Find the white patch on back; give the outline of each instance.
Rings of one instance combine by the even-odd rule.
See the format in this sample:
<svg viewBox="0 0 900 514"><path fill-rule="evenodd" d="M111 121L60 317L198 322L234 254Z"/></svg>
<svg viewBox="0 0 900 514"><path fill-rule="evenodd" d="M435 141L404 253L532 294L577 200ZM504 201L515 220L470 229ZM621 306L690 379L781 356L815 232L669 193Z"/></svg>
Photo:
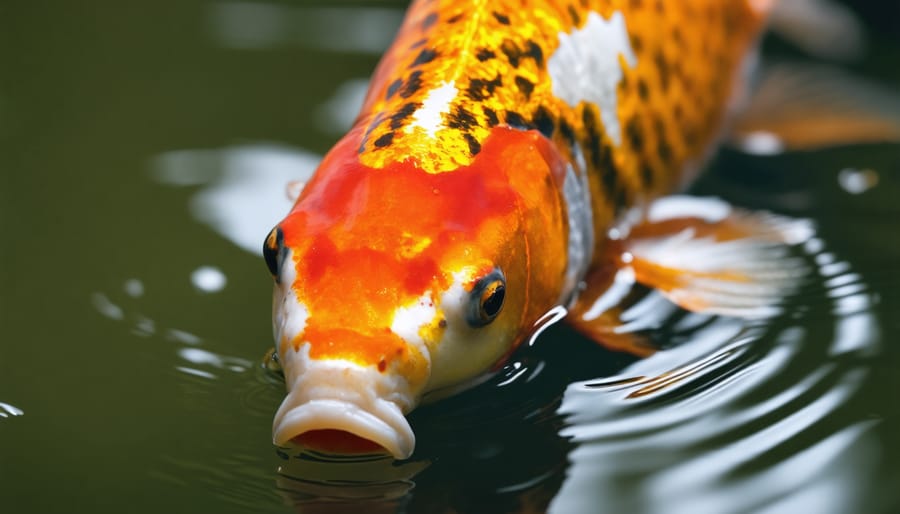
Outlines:
<svg viewBox="0 0 900 514"><path fill-rule="evenodd" d="M406 130L409 134L416 128L420 128L424 130L429 137L435 137L436 133L443 125L443 121L442 114L449 113L450 105L457 95L458 91L455 86L455 82L451 81L435 89L431 90L423 101L421 107L414 112L412 116L412 122L407 126Z"/></svg>
<svg viewBox="0 0 900 514"><path fill-rule="evenodd" d="M547 64L552 83L552 93L572 107L582 102L591 102L599 107L602 122L607 133L616 146L621 145L621 132L617 108L617 86L624 76L619 60L620 54L631 68L637 64L637 59L631 47L624 16L619 12L613 13L609 20L605 20L595 12L590 12L584 27L569 34L560 31L558 48L550 57Z"/></svg>

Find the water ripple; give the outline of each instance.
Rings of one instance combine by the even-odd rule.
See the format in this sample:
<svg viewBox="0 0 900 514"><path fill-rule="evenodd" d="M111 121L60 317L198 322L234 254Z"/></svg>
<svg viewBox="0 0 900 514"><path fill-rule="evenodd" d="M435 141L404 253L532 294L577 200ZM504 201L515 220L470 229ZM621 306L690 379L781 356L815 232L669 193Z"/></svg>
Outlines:
<svg viewBox="0 0 900 514"><path fill-rule="evenodd" d="M16 417L24 415L24 411L8 403L0 402L0 418Z"/></svg>
<svg viewBox="0 0 900 514"><path fill-rule="evenodd" d="M867 359L877 353L879 335L870 290L862 277L815 241L806 245L809 260L820 272L787 306L782 318L755 324L723 317L703 318L666 309L648 308L659 303L652 292L631 306L634 331L681 341L608 377L569 384L559 410L568 424L559 433L578 445L569 455L570 465L565 483L550 505L550 512L708 512L787 511L788 506L821 512L844 512L850 505L865 505L869 477L874 474L872 422L863 415L847 416L868 378ZM848 454L857 466L845 466ZM833 323L820 323L831 316Z"/></svg>

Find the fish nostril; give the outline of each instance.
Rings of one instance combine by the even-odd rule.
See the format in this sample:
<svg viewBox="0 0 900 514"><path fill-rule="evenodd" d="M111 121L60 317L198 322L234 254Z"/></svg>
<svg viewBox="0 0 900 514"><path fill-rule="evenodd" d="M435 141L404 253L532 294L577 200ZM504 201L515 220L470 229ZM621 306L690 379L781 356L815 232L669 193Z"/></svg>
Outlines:
<svg viewBox="0 0 900 514"><path fill-rule="evenodd" d="M360 454L391 453L379 444L347 431L336 429L318 429L305 432L291 439L294 444L314 450L326 453L351 455L349 454Z"/></svg>

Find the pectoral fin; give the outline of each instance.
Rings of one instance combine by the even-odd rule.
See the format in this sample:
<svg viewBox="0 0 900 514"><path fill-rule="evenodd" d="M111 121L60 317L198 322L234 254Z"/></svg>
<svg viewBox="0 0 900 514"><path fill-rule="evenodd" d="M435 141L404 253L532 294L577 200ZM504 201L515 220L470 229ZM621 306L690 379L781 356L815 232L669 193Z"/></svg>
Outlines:
<svg viewBox="0 0 900 514"><path fill-rule="evenodd" d="M758 86L732 130L732 138L737 147L750 153L761 154L772 154L787 150L808 150L845 144L888 142L900 142L900 96L894 91L878 86L834 68L820 65L781 64L766 69Z"/></svg>
<svg viewBox="0 0 900 514"><path fill-rule="evenodd" d="M638 332L634 326L623 315L623 301L632 291L635 285L634 272L629 266L618 270L600 269L592 270L585 279L585 289L573 306L568 311L567 321L580 332L611 350L630 353L642 357L648 357L658 350L657 346Z"/></svg>
<svg viewBox="0 0 900 514"><path fill-rule="evenodd" d="M814 231L807 220L795 220L768 213L743 211L718 200L683 197L668 197L656 201L649 208L643 221L634 226L622 243L622 253L617 257L622 266L632 268L637 282L656 289L674 303L687 310L746 318L761 318L778 314L782 299L796 289L808 270L802 258L792 254L791 247L809 239Z"/></svg>

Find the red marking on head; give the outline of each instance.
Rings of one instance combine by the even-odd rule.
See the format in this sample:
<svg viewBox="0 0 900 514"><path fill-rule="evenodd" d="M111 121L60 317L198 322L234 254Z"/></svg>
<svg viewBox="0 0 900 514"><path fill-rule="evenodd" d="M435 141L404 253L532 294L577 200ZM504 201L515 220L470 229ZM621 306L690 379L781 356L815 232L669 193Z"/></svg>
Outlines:
<svg viewBox="0 0 900 514"><path fill-rule="evenodd" d="M538 230L560 228L558 191L565 169L549 142L537 133L497 127L472 164L450 172L431 174L417 167L414 157L376 169L360 164L358 154L360 130L353 130L327 155L313 179L307 185L289 216L281 223L285 244L291 248L296 270L294 293L309 311L305 331L293 341L294 349L308 342L312 359L338 358L386 369L395 366L405 373L417 368L427 373L427 359L390 330L396 309L409 306L430 292L429 302L437 302L457 271L475 266L488 272L502 261L513 275L529 272L522 247L524 223ZM522 287L529 282L525 277L512 276ZM553 267L564 267L564 254ZM434 320L422 320L423 326Z"/></svg>
<svg viewBox="0 0 900 514"><path fill-rule="evenodd" d="M409 271L404 281L404 288L410 294L416 294L416 292L423 292L442 274L434 259L428 258L411 259L407 265Z"/></svg>
<svg viewBox="0 0 900 514"><path fill-rule="evenodd" d="M338 254L337 248L327 235L323 234L319 234L313 240L305 256L307 276L310 282L318 282L324 274L328 266L335 262Z"/></svg>

